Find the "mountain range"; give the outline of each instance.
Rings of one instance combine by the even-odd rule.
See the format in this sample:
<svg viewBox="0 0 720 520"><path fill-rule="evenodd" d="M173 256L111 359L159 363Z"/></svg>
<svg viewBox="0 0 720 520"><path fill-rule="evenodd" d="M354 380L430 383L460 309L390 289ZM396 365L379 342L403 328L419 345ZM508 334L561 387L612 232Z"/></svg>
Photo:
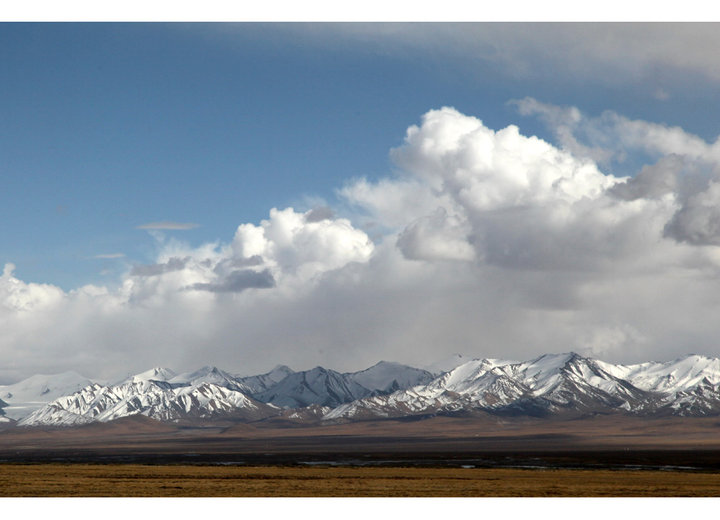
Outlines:
<svg viewBox="0 0 720 520"><path fill-rule="evenodd" d="M177 374L167 368L155 368L114 383L102 384L71 372L50 376L34 376L13 385L0 386L0 420L6 427L69 426L108 421L139 414L153 419L183 424L280 420L301 424L330 423L443 415L478 414L544 416L568 415L581 417L601 414L701 416L720 415L720 359L692 354L669 362L651 362L629 365L613 364L571 353L547 354L528 361L514 361L494 359L469 359L459 356L434 364L430 370L384 361L359 372L343 373L321 367L297 372L281 365L266 374L239 377L214 367L205 367L193 372Z"/></svg>

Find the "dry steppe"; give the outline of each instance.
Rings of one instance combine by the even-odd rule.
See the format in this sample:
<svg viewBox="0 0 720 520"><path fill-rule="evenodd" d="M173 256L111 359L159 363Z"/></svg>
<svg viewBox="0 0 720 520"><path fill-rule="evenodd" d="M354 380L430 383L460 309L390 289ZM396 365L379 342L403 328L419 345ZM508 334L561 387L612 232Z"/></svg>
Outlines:
<svg viewBox="0 0 720 520"><path fill-rule="evenodd" d="M139 497L553 497L562 496L659 497L720 496L720 474L653 471L572 470L550 469L375 467L214 466L198 465L78 464L0 464L0 496Z"/></svg>
<svg viewBox="0 0 720 520"><path fill-rule="evenodd" d="M371 421L345 424L305 426L278 423L193 425L171 425L136 416L111 423L72 428L10 428L0 431L0 495L18 496L720 496L720 418L643 418L612 415L555 419L486 416L434 417L410 421Z"/></svg>

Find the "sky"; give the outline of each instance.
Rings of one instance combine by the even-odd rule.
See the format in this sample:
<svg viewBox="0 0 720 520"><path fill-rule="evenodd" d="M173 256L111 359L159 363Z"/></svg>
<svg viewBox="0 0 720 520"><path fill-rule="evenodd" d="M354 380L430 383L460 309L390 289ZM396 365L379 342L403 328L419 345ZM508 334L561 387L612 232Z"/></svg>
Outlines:
<svg viewBox="0 0 720 520"><path fill-rule="evenodd" d="M690 353L720 356L720 142L720 64L716 57L720 34L715 24L437 23L1 23L0 32L0 385L33 375L75 370L89 377L111 379L162 365L180 371L211 364L242 375L264 372L281 363L300 371L319 365L343 371L359 370L385 359L423 367L453 354L525 360L544 353L573 351L612 362L664 361Z"/></svg>

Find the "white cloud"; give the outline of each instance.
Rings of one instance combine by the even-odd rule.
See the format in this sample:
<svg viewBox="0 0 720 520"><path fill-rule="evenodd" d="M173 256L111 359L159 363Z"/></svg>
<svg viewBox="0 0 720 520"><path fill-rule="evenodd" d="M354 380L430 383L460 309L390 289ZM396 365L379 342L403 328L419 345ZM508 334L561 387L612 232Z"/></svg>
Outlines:
<svg viewBox="0 0 720 520"><path fill-rule="evenodd" d="M66 293L54 286L17 280L9 263L0 278L0 352L13 362L0 370L0 378L73 368L97 377L112 377L158 364L186 370L211 362L245 374L268 369L280 361L299 369L321 364L342 370L360 369L384 358L423 365L457 351L474 356L525 358L542 352L576 350L625 362L665 358L693 351L719 356L717 314L720 303L720 190L713 145L680 130L611 114L593 120L578 110L524 100L527 111L564 126L572 147L522 135L515 125L493 131L479 119L450 108L429 111L391 154L400 171L376 182L360 179L349 183L338 192L357 213L351 221L330 208L298 212L292 208L272 209L265 221L240 224L228 243L209 243L196 247L163 236L153 263L130 268L117 287L86 286ZM651 160L632 179L608 175L582 149L634 154L652 152ZM383 234L373 242L356 222L375 222Z"/></svg>
<svg viewBox="0 0 720 520"><path fill-rule="evenodd" d="M233 253L240 258L261 257L274 271L278 277L293 276L305 281L324 272L341 267L351 262L368 260L373 250L373 244L364 232L353 227L349 220L341 218L316 219L307 217L313 215L314 210L304 213L297 213L291 207L284 210L271 209L269 220L263 220L259 226L244 224L238 227L232 245Z"/></svg>
<svg viewBox="0 0 720 520"><path fill-rule="evenodd" d="M665 125L627 119L612 112L605 112L604 117L609 125L616 133L621 143L629 147L636 147L652 153L661 155L674 154L686 156L693 159L704 159L710 161L717 161L720 157L720 144L717 140L713 145L707 143L699 137L688 133L679 127L669 127Z"/></svg>
<svg viewBox="0 0 720 520"><path fill-rule="evenodd" d="M582 154L583 145L577 144L580 138L590 142L594 150L601 150L606 163L610 157L622 161L627 154L640 152L648 155L658 162L643 167L639 173L624 184L618 184L611 189L612 194L627 200L663 199L672 200L676 206L676 210L665 226L665 236L696 245L711 244L720 246L720 214L716 209L718 193L717 184L720 180L720 137L711 143L680 128L639 120L631 120L612 111L606 111L598 118L588 118L572 107L558 107L538 102L530 97L516 102L522 115L536 115L542 118L554 132L561 144L571 152Z"/></svg>
<svg viewBox="0 0 720 520"><path fill-rule="evenodd" d="M602 173L592 161L579 159L537 138L522 136L514 125L496 132L484 126L480 120L463 115L452 109L446 108L430 112L423 117L423 125L409 128L404 147L394 150L393 157L406 172L411 172L431 186L435 195L436 209L420 218L412 212L405 217L412 223L402 233L400 245L412 256L423 249L420 239L425 238L427 251L440 251L443 238L451 257L475 258L491 264L519 268L582 268L599 260L611 249L619 249L618 241L635 239L629 236L635 217L651 203L630 204L605 196L608 189L625 181ZM474 256L467 253L470 245L476 250ZM438 208L452 217L436 212Z"/></svg>
<svg viewBox="0 0 720 520"><path fill-rule="evenodd" d="M375 248L365 233L354 228L347 219L333 218L326 210L319 219L317 212L298 213L290 208L270 211L270 218L257 225L241 224L233 241L226 245L208 243L194 249L176 240L160 240L156 263L132 267L116 290L89 285L67 293L54 286L24 283L13 276L14 265L7 264L0 280L0 316L6 332L0 340L0 350L17 360L13 370L19 371L30 365L46 372L71 368L101 377L114 375L124 366L129 371L151 365L206 364L212 361L240 369L248 361L260 371L272 362L257 349L287 348L293 341L293 334L281 317L299 304L325 276L352 263L367 262ZM234 349L240 346L256 354L235 354ZM0 376L8 376L9 364ZM301 362L305 356L297 355L294 359Z"/></svg>
<svg viewBox="0 0 720 520"><path fill-rule="evenodd" d="M469 227L456 217L448 215L444 208L440 207L431 215L415 220L399 235L397 243L406 258L428 260L472 260L476 257L472 246L468 241L468 235Z"/></svg>
<svg viewBox="0 0 720 520"><path fill-rule="evenodd" d="M58 288L48 284L26 283L20 280L13 275L15 268L14 264L9 263L4 265L3 272L0 278L0 315L7 315L1 310L12 311L29 312L51 306L60 303L64 295L63 291Z"/></svg>
<svg viewBox="0 0 720 520"><path fill-rule="evenodd" d="M530 97L510 102L517 106L521 115L531 115L540 117L553 132L563 148L578 156L586 156L607 164L611 160L622 161L628 153L634 150L642 151L657 158L673 154L693 160L716 162L720 161L720 138L712 143L708 143L698 136L687 132L679 127L638 120L632 120L609 110L594 118L588 118L575 107L560 107L540 102Z"/></svg>
<svg viewBox="0 0 720 520"><path fill-rule="evenodd" d="M448 108L427 113L420 126L410 127L404 145L392 154L403 171L399 177L370 185L365 180L342 191L353 204L364 205L376 216L389 188L399 200L405 185L432 195L419 208L406 207L403 217L409 223L399 233L398 246L407 258L433 264L438 260L465 260L466 291L477 291L471 299L473 325L467 319L462 330L478 332L473 343L497 355L525 348L537 352L577 348L627 359L639 359L670 351L682 354L692 341L717 353L712 334L696 332L712 321L694 326L692 317L708 312L703 302L717 289L718 253L714 248L698 250L687 245L716 245L715 184L708 184L708 165L714 158L714 146L678 129L641 121L632 121L609 112L597 121L588 119L575 108L558 108L527 99L520 105L566 130L556 134L564 146L562 150L538 139L522 136L514 126L493 132L480 121ZM586 150L595 150L603 159L639 149L659 157L658 163L647 165L636 178L620 178L602 173ZM686 300L687 307L680 313L672 303L660 303L669 295ZM453 320L458 309L449 303L445 314L440 310L436 320ZM395 211L393 222L402 222L403 213ZM459 290L453 302L460 302L466 294ZM634 316L635 323L624 323L626 316Z"/></svg>
<svg viewBox="0 0 720 520"><path fill-rule="evenodd" d="M600 164L609 164L614 157L614 151L603 147L609 143L604 142L608 134L604 132L593 132L591 127L585 123L583 115L576 107L559 107L541 102L529 97L519 100L512 100L508 103L516 106L520 114L526 116L539 116L553 132L557 140L565 150L579 158L588 158ZM589 145L582 144L575 135L582 130L594 137Z"/></svg>
<svg viewBox="0 0 720 520"><path fill-rule="evenodd" d="M633 327L626 324L621 325L598 327L588 331L585 337L580 339L578 351L585 355L605 360L608 356L615 357L622 355L623 351L641 347L647 342L647 338L642 335Z"/></svg>
<svg viewBox="0 0 720 520"><path fill-rule="evenodd" d="M711 181L706 189L689 197L680 209L668 223L665 229L666 235L685 242L698 245L709 245L720 246L720 183L716 181Z"/></svg>
<svg viewBox="0 0 720 520"><path fill-rule="evenodd" d="M409 178L381 179L374 184L365 179L361 179L350 182L338 191L339 196L349 202L352 206L362 209L371 224L392 229L403 228L408 222L409 216L419 217L434 211L438 204L438 191L421 180ZM443 202L447 205L452 205L449 198Z"/></svg>
<svg viewBox="0 0 720 520"><path fill-rule="evenodd" d="M676 192L679 183L678 176L685 168L686 161L680 156L672 154L662 158L656 163L652 165L645 165L634 177L630 178L624 183L613 186L610 191L615 195L626 200L632 200L644 198L649 199L657 199Z"/></svg>

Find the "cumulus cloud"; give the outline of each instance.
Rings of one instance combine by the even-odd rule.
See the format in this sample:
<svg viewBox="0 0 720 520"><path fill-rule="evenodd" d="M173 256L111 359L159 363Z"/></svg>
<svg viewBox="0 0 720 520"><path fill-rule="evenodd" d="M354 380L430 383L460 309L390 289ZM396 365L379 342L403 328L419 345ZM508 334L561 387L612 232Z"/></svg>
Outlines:
<svg viewBox="0 0 720 520"><path fill-rule="evenodd" d="M671 200L677 208L664 227L664 236L697 245L718 245L720 241L717 205L717 183L720 179L720 137L711 143L680 128L639 120L631 120L612 111L605 111L598 118L587 117L574 107L559 107L539 102L529 97L515 102L521 114L538 116L551 128L564 148L573 153L584 154L582 145L577 145L580 138L591 144L595 156L602 155L606 162L623 160L628 153L640 152L655 160L653 164L644 165L638 174L610 188L610 193L625 200Z"/></svg>
<svg viewBox="0 0 720 520"><path fill-rule="evenodd" d="M700 303L717 283L718 253L715 249L694 250L686 246L717 246L716 185L708 180L714 178L715 145L675 128L642 121L633 121L608 111L598 119L588 118L575 107L556 107L528 98L516 103L524 114L539 116L556 129L559 148L538 138L523 136L514 125L494 132L480 121L449 108L427 112L419 126L409 127L404 144L391 155L404 172L394 179L384 179L373 186L363 179L341 191L351 203L365 207L376 219L384 215L386 196L379 187L406 194L405 185L428 195L420 209L395 204L392 222L408 221L398 233L397 247L407 259L429 263L451 259L468 263L467 286L478 290L473 305L498 321L485 327L464 326L478 333L476 341L500 356L505 348L513 352L522 341L538 346L536 351L575 349L638 360L640 350L657 349L648 356L675 349L681 353L691 337L715 352L714 340L704 334L688 315L657 303L658 293L695 301L693 315L707 311ZM602 172L598 164L639 151L658 160L645 166L635 177L618 177ZM487 325L482 314L474 313L473 317ZM490 302L497 307L491 311L481 304ZM696 273L691 283L687 278L688 272ZM496 313L499 308L505 309L500 320ZM515 330L500 330L500 323ZM635 323L622 321L632 315Z"/></svg>
<svg viewBox="0 0 720 520"><path fill-rule="evenodd" d="M393 179L386 178L372 183L363 178L348 183L338 191L339 196L355 207L361 209L367 222L372 225L395 230L407 225L409 216L420 217L434 211L438 206L438 194L436 190L420 179L407 178ZM449 207L451 203L449 198L443 202Z"/></svg>
<svg viewBox="0 0 720 520"><path fill-rule="evenodd" d="M512 100L508 103L517 107L518 112L522 115L539 117L553 132L557 140L563 148L578 158L588 158L598 163L609 164L614 156L614 151L603 147L608 145L606 141L608 134L604 132L596 132L591 125L587 125L579 109L575 107L560 107L540 102L533 98L527 97L519 100ZM585 144L581 141L584 136L586 143L589 139L591 144ZM585 134L579 138L575 136L580 132Z"/></svg>
<svg viewBox="0 0 720 520"><path fill-rule="evenodd" d="M217 282L209 283L196 283L187 288L193 290L203 290L213 292L241 292L247 289L256 288L271 288L275 286L275 281L271 272L267 269L260 271L256 271L248 269L233 271Z"/></svg>
<svg viewBox="0 0 720 520"><path fill-rule="evenodd" d="M640 120L632 120L608 109L596 117L587 117L575 107L561 107L537 101L533 98L528 97L523 99L510 101L522 115L539 117L552 131L562 147L577 156L587 156L596 161L608 164L612 161L623 161L629 152L634 150L644 152L658 158L673 154L690 160L717 163L720 159L720 137L711 143L678 127Z"/></svg>
<svg viewBox="0 0 720 520"><path fill-rule="evenodd" d="M295 342L291 320L309 321L296 315L295 306L311 309L308 295L323 283L323 278L351 264L367 262L375 247L364 232L355 228L348 220L334 217L326 210L300 213L289 208L282 210L271 210L269 219L253 224L240 224L233 240L227 244L208 243L195 248L176 240L158 240L157 262L132 266L116 289L88 285L67 293L51 285L26 283L13 276L14 265L7 264L0 279L0 316L5 332L0 340L0 349L16 361L6 365L0 376L71 368L100 377L114 377L121 368L130 371L151 365L193 366L213 362L243 371L264 370L268 358L260 352L274 352L273 359L301 362L306 357L301 351L287 358L279 354Z"/></svg>
<svg viewBox="0 0 720 520"><path fill-rule="evenodd" d="M361 369L383 358L421 365L457 352L480 356L522 359L545 352L575 350L622 362L663 359L693 350L719 356L717 319L720 272L720 186L716 146L680 129L625 118L612 112L593 118L572 107L555 107L528 98L517 104L522 112L563 128L554 144L522 133L515 125L492 130L479 118L448 107L430 111L407 130L403 144L390 152L398 171L375 182L357 178L338 189L344 208L353 207L353 220L338 215L342 210L320 206L306 212L273 208L261 222L240 224L228 241L192 246L177 240L161 240L153 263L132 266L115 287L86 286L67 292L51 285L24 282L14 276L14 266L7 264L0 279L0 351L15 364L5 366L0 377L75 368L98 377L110 377L160 364L186 370L211 362L244 373L260 372L282 362L301 370L319 364L343 370ZM633 176L619 177L603 171L602 161L615 160L623 153L647 159ZM375 223L380 235L372 241L359 223Z"/></svg>
<svg viewBox="0 0 720 520"><path fill-rule="evenodd" d="M685 160L680 156L672 154L662 158L655 164L643 166L639 173L625 182L617 184L610 189L610 193L620 198L627 200L650 199L657 199L676 192L679 181L678 176L685 168Z"/></svg>
<svg viewBox="0 0 720 520"><path fill-rule="evenodd" d="M243 224L238 227L231 246L235 256L244 259L260 256L280 275L298 279L302 281L329 270L340 268L350 262L366 261L373 252L373 244L364 232L354 228L348 219L312 218L315 210L305 213L297 213L291 207L284 210L271 209L269 220L263 220L259 226L251 224Z"/></svg>
<svg viewBox="0 0 720 520"><path fill-rule="evenodd" d="M236 268L240 268L256 266L260 266L264 264L263 258L259 255L254 255L247 258L242 258L230 257L224 258L217 262L217 263L213 269L215 273L220 275L225 272L231 271Z"/></svg>
<svg viewBox="0 0 720 520"><path fill-rule="evenodd" d="M468 241L468 229L455 217L449 216L443 207L436 210L432 215L415 220L402 231L397 242L398 246L406 258L422 260L472 260L475 255L472 245Z"/></svg>
<svg viewBox="0 0 720 520"><path fill-rule="evenodd" d="M331 219L334 217L334 212L331 207L325 206L320 206L315 208L314 208L305 214L305 220L310 223L315 222Z"/></svg>
<svg viewBox="0 0 720 520"><path fill-rule="evenodd" d="M445 247L450 256L476 259L503 267L526 268L582 269L599 261L613 248L620 254L623 240L632 241L633 217L644 210L644 204L628 205L604 196L607 190L623 180L602 173L592 161L580 159L537 138L522 136L515 125L496 131L484 126L480 120L447 108L426 113L421 127L412 127L408 130L404 146L394 151L393 156L400 166L428 182L435 190L437 206L443 210L416 219L402 232L399 243L403 251L415 258L420 250L439 251Z"/></svg>
<svg viewBox="0 0 720 520"><path fill-rule="evenodd" d="M14 276L15 264L8 263L4 265L2 276L0 276L0 304L7 311L14 311L29 312L58 304L62 301L64 294L62 290L49 284L26 283Z"/></svg>
<svg viewBox="0 0 720 520"><path fill-rule="evenodd" d="M157 264L143 265L137 265L133 267L130 273L131 276L156 276L165 273L184 269L190 258L190 257L183 258L173 257L166 262Z"/></svg>
<svg viewBox="0 0 720 520"><path fill-rule="evenodd" d="M720 246L720 181L711 181L706 189L689 197L665 227L665 235L677 240L697 245L709 245Z"/></svg>

